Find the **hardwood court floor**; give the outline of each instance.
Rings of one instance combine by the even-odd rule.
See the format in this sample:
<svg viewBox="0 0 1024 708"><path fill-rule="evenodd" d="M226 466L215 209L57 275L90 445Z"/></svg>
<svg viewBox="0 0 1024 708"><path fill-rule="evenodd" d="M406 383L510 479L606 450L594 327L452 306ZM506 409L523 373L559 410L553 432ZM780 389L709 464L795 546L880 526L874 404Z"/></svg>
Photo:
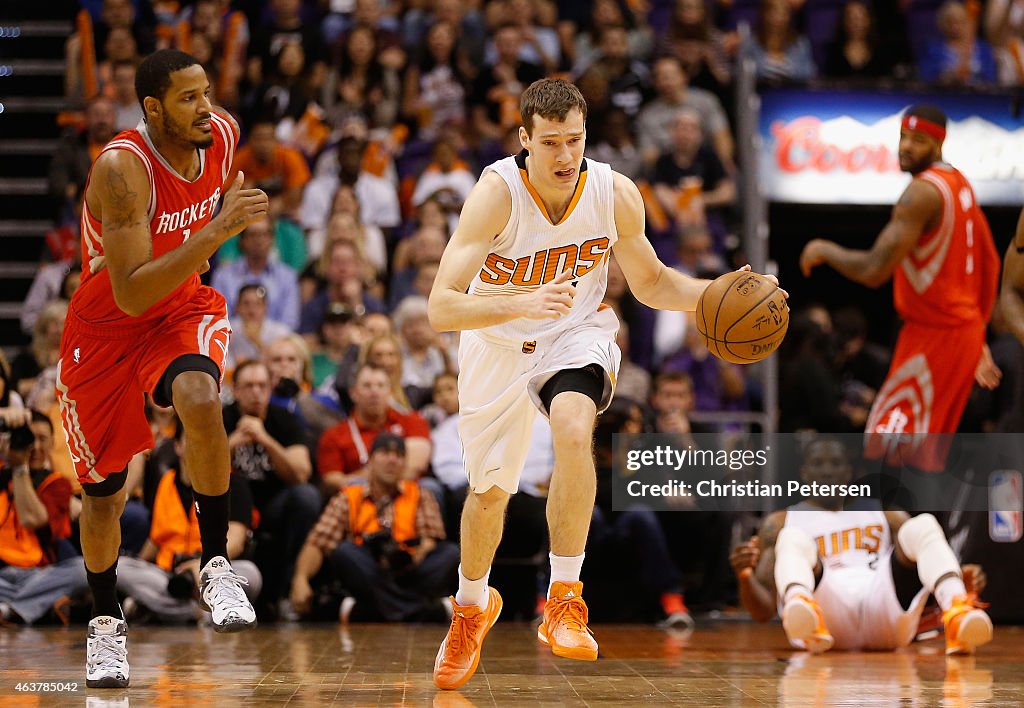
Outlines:
<svg viewBox="0 0 1024 708"><path fill-rule="evenodd" d="M84 628L0 630L0 706L73 705L104 706L268 705L421 706L613 706L644 705L719 706L778 705L915 706L1024 705L1024 628L997 627L996 639L974 658L946 659L941 639L919 644L897 653L830 653L814 657L786 648L780 626L727 622L704 625L687 638L642 626L596 626L603 658L593 664L559 659L537 643L532 626L500 623L488 637L479 671L460 692L438 692L431 683L430 672L444 626L325 625L285 625L220 636L205 628L134 627L130 632L131 689L125 691L84 689ZM56 694L16 692L17 682L78 682L78 691Z"/></svg>

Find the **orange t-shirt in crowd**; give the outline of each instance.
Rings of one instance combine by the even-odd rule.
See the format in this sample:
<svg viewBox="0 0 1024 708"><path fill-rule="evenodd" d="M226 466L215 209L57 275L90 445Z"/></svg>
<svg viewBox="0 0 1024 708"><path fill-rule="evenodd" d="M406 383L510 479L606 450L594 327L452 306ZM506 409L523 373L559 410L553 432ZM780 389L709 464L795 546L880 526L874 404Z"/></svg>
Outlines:
<svg viewBox="0 0 1024 708"><path fill-rule="evenodd" d="M304 157L298 150L282 145L275 146L270 162L265 163L258 161L249 145L238 150L232 173L238 170L244 171L246 182L253 182L271 196L286 190L304 186L311 178L310 172Z"/></svg>

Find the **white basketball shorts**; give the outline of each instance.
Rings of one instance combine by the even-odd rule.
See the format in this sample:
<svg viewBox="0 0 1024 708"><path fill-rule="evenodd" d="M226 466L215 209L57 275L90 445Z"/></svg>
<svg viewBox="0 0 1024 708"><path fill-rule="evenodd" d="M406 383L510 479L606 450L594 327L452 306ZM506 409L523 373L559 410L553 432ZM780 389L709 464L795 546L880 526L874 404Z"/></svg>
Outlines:
<svg viewBox="0 0 1024 708"><path fill-rule="evenodd" d="M604 390L598 412L605 410L611 401L622 355L615 342L618 320L611 308L604 308L572 329L530 342L500 340L476 331L464 331L459 346L459 386L460 418L458 427L464 450L465 464L469 477L469 489L480 494L496 485L512 495L518 490L519 480L531 441L531 432L537 410L547 415L539 399L539 392L551 376L560 371L598 364L605 372Z"/></svg>

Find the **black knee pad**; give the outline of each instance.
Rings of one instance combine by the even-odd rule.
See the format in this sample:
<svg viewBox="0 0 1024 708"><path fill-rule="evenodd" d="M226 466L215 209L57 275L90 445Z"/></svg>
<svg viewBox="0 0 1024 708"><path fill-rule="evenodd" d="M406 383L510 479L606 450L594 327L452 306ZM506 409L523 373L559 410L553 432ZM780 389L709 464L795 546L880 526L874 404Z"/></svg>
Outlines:
<svg viewBox="0 0 1024 708"><path fill-rule="evenodd" d="M103 482L97 483L85 483L81 485L83 493L91 497L108 497L113 495L120 491L126 483L128 469L127 466L124 470L107 476Z"/></svg>
<svg viewBox="0 0 1024 708"><path fill-rule="evenodd" d="M159 406L164 408L171 407L173 400L172 387L175 379L178 375L190 371L198 371L210 374L219 387L221 373L219 368L215 362L207 356L191 353L180 356L172 361L162 376L152 393L154 402Z"/></svg>
<svg viewBox="0 0 1024 708"><path fill-rule="evenodd" d="M578 392L592 399L598 408L603 397L605 375L603 370L598 364L590 364L585 367L560 371L556 373L544 384L539 393L539 398L545 409L550 413L550 406L553 399L557 394L567 391Z"/></svg>

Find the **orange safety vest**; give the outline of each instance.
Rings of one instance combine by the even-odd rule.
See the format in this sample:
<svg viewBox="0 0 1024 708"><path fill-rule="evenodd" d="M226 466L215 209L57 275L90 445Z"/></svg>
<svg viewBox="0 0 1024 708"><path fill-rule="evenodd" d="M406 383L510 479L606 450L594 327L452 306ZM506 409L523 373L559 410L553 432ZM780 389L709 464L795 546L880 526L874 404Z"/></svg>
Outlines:
<svg viewBox="0 0 1024 708"><path fill-rule="evenodd" d="M380 531L381 527L375 504L368 494L368 490L361 485L350 485L343 490L348 499L349 511L349 529L357 544L362 544L363 537ZM392 537L404 547L404 543L416 536L416 516L420 495L420 488L416 482L409 480L399 481L399 493L393 503L393 517L391 529Z"/></svg>
<svg viewBox="0 0 1024 708"><path fill-rule="evenodd" d="M34 531L23 526L18 518L10 486L4 493L0 493L0 560L12 566L26 568L32 568L48 564L50 559L44 557L44 551ZM44 479L35 492L39 494L46 488L62 478L58 472L53 472Z"/></svg>
<svg viewBox="0 0 1024 708"><path fill-rule="evenodd" d="M158 548L156 563L166 570L173 570L173 559L176 554L196 554L202 551L200 532L194 504L190 504L187 517L175 484L176 470L169 470L161 479L154 501L150 534L150 539Z"/></svg>

